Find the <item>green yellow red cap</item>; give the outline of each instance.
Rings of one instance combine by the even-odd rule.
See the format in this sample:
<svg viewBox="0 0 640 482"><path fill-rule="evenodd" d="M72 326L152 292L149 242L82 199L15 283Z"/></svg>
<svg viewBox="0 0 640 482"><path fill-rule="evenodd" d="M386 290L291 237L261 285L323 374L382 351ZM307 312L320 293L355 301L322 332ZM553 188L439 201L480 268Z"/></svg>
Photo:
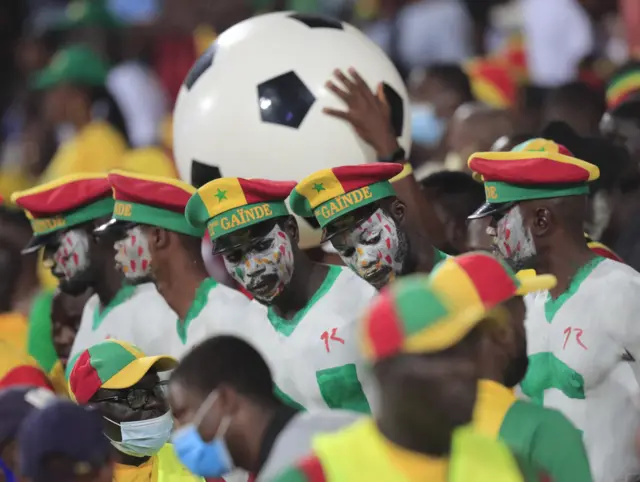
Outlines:
<svg viewBox="0 0 640 482"><path fill-rule="evenodd" d="M49 65L46 68L35 74L32 84L33 88L38 89L48 89L66 83L97 87L103 86L106 81L109 69L108 65L95 53L87 47L82 45L73 45L61 50L55 54Z"/></svg>
<svg viewBox="0 0 640 482"><path fill-rule="evenodd" d="M30 221L35 236L40 236L69 228L110 214L113 208L112 190L106 175L94 174L77 174L59 178L55 180L27 190L17 192L12 195L12 202L24 210Z"/></svg>
<svg viewBox="0 0 640 482"><path fill-rule="evenodd" d="M403 165L392 163L373 163L367 164L336 167L315 172L297 184L289 197L289 204L293 212L302 217L315 217L322 228L330 222L350 212L384 198L397 196L390 181L403 172Z"/></svg>
<svg viewBox="0 0 640 482"><path fill-rule="evenodd" d="M440 263L430 275L414 275L399 280L381 293L364 316L361 326L361 342L364 356L372 362L402 353L430 353L442 351L456 344L491 312L494 308L515 296L552 288L556 283L555 277L548 275L538 276L530 272L515 273L502 261L488 253L474 252L455 257L451 257Z"/></svg>
<svg viewBox="0 0 640 482"><path fill-rule="evenodd" d="M145 175L122 171L113 171L108 174L108 181L113 189L113 194L115 201L113 209L113 219L117 221L130 222L155 226L191 236L202 237L204 230L190 225L185 218L185 209L189 200L196 190L193 186L176 179Z"/></svg>
<svg viewBox="0 0 640 482"><path fill-rule="evenodd" d="M480 152L472 154L467 162L475 176L484 182L487 203L503 203L527 200L588 194L588 183L599 178L599 169L594 165L576 158L565 147L545 139L537 138L525 142L515 147L510 152Z"/></svg>
<svg viewBox="0 0 640 482"><path fill-rule="evenodd" d="M587 242L587 246L597 255L605 258L624 263L624 260L616 253L610 248L604 244L599 242L592 239L588 234L584 233L585 238Z"/></svg>
<svg viewBox="0 0 640 482"><path fill-rule="evenodd" d="M290 181L273 181L261 179L227 178L221 178L209 182L198 189L188 202L185 212L187 221L193 226L207 226L208 232L212 240L241 229L275 218L289 215L285 201L297 183Z"/></svg>
<svg viewBox="0 0 640 482"><path fill-rule="evenodd" d="M506 62L500 59L484 58L471 60L466 67L466 71L470 78L471 84L475 97L480 101L492 107L499 108L504 108L511 107L515 102L517 97L518 87L516 74Z"/></svg>
<svg viewBox="0 0 640 482"><path fill-rule="evenodd" d="M153 368L159 372L171 370L178 364L174 358L167 356L146 356L140 349L133 345L119 340L108 339L81 352L70 362L71 370L69 374L69 391L72 398L80 404L85 404L92 398L99 389L123 389L131 387L137 383Z"/></svg>
<svg viewBox="0 0 640 482"><path fill-rule="evenodd" d="M621 69L613 75L607 86L606 93L607 108L610 112L615 109L626 101L640 96L640 62L633 62Z"/></svg>

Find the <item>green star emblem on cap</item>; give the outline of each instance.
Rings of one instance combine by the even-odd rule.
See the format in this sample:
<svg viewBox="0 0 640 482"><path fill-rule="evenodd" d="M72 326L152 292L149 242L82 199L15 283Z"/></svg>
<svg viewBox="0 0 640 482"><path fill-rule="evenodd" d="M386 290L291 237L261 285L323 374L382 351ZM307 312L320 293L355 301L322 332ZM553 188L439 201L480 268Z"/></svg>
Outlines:
<svg viewBox="0 0 640 482"><path fill-rule="evenodd" d="M220 202L225 199L227 199L227 191L225 190L218 189L216 194L215 195L217 198L219 202Z"/></svg>
<svg viewBox="0 0 640 482"><path fill-rule="evenodd" d="M325 188L322 183L317 183L313 185L313 189L316 190L317 193L321 193L320 192L325 190Z"/></svg>

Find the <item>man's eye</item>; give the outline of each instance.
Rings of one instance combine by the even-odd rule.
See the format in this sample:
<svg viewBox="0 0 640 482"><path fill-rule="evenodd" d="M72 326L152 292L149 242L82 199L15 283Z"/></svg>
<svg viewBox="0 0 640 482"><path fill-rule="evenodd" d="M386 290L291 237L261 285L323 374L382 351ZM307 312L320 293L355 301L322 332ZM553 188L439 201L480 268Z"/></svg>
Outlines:
<svg viewBox="0 0 640 482"><path fill-rule="evenodd" d="M373 245L371 244L376 244L380 241L381 237L381 233L379 231L378 233L372 236L370 236L364 240L364 244Z"/></svg>
<svg viewBox="0 0 640 482"><path fill-rule="evenodd" d="M226 259L229 263L236 264L240 262L242 257L242 253L239 251L234 251L224 255Z"/></svg>
<svg viewBox="0 0 640 482"><path fill-rule="evenodd" d="M273 244L272 240L264 240L259 242L254 245L254 249L257 251L265 251L269 249Z"/></svg>

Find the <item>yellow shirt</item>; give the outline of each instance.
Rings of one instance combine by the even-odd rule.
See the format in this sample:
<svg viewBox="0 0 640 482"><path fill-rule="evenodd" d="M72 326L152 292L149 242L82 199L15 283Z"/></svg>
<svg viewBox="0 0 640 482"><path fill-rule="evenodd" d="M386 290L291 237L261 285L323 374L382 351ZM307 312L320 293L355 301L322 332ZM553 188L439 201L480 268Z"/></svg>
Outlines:
<svg viewBox="0 0 640 482"><path fill-rule="evenodd" d="M132 466L120 464L115 465L113 481L116 482L155 482L157 479L157 467L155 469L157 456L151 458L146 462L139 466Z"/></svg>
<svg viewBox="0 0 640 482"><path fill-rule="evenodd" d="M5 339L0 338L0 389L16 385L31 385L52 388L51 382L40 368L32 357L27 354L26 350L17 348L14 344Z"/></svg>
<svg viewBox="0 0 640 482"><path fill-rule="evenodd" d="M113 169L121 168L122 157L127 147L125 140L121 134L108 123L101 121L94 121L86 126L72 138L59 147L51 162L41 177L40 182L47 182L62 176L79 173L105 173Z"/></svg>
<svg viewBox="0 0 640 482"><path fill-rule="evenodd" d="M157 455L152 457L146 462L139 466L130 466L119 464L115 465L113 482L204 482L204 480L190 473L178 460L172 445L166 443Z"/></svg>
<svg viewBox="0 0 640 482"><path fill-rule="evenodd" d="M0 314L0 339L1 339L10 343L18 349L26 352L27 348L27 336L28 328L27 319L21 313L17 313L8 313Z"/></svg>

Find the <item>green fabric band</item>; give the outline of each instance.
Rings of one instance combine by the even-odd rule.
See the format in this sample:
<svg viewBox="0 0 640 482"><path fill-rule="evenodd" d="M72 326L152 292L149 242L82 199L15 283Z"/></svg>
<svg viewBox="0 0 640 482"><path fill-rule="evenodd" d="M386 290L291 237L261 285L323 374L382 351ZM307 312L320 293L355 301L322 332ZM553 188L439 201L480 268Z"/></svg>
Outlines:
<svg viewBox="0 0 640 482"><path fill-rule="evenodd" d="M119 200L115 202L113 209L113 218L117 220L122 221L144 224L160 227L175 232L196 237L202 237L204 234L204 228L196 228L189 225L183 213L176 212L141 204L122 201Z"/></svg>
<svg viewBox="0 0 640 482"><path fill-rule="evenodd" d="M541 199L588 194L589 188L587 184L571 185L518 185L495 181L485 181L485 194L487 203L500 203L529 200L534 199Z"/></svg>
<svg viewBox="0 0 640 482"><path fill-rule="evenodd" d="M274 218L290 215L285 203L281 201L275 202L249 204L241 207L235 208L213 217L207 223L208 231L212 241L222 236L246 227Z"/></svg>
<svg viewBox="0 0 640 482"><path fill-rule="evenodd" d="M324 227L333 220L353 211L383 198L396 196L396 192L389 181L383 181L354 190L336 197L325 202L316 207L313 212L321 227Z"/></svg>
<svg viewBox="0 0 640 482"><path fill-rule="evenodd" d="M34 235L38 236L58 231L96 219L110 214L113 210L114 202L112 198L105 198L98 201L67 213L52 217L32 219L30 221Z"/></svg>

